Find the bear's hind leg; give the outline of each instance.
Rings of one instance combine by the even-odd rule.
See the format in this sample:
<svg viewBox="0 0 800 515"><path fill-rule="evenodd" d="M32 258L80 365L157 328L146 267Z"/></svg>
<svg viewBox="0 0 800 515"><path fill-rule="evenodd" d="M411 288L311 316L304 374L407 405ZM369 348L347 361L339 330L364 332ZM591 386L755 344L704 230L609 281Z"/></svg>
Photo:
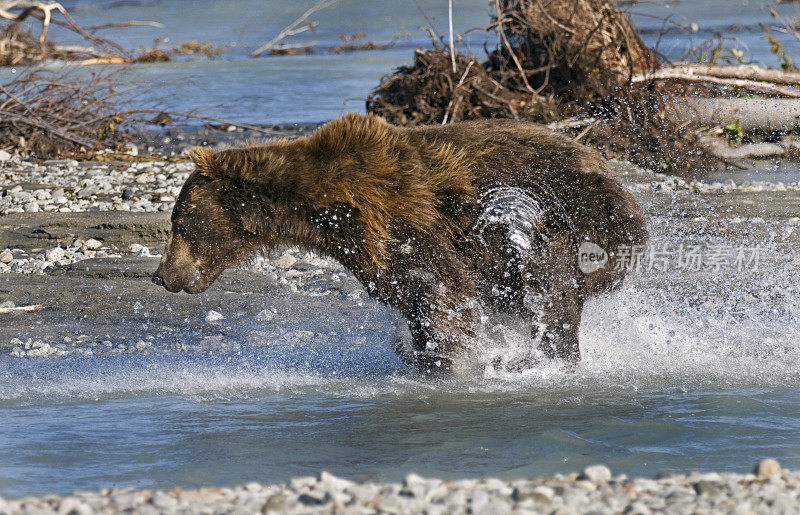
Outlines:
<svg viewBox="0 0 800 515"><path fill-rule="evenodd" d="M571 364L576 364L581 360L581 356L578 339L579 328L582 306L581 302L569 295L552 294L544 297L541 311L536 321L534 338L538 341L537 346L548 358L561 360Z"/></svg>
<svg viewBox="0 0 800 515"><path fill-rule="evenodd" d="M571 363L580 362L580 353L578 335L584 301L585 277L569 257L573 254L571 241L565 236L552 239L542 250L541 254L535 254L526 261L524 275L525 279L525 307L533 317L534 326L533 337L539 350L551 359L558 359Z"/></svg>

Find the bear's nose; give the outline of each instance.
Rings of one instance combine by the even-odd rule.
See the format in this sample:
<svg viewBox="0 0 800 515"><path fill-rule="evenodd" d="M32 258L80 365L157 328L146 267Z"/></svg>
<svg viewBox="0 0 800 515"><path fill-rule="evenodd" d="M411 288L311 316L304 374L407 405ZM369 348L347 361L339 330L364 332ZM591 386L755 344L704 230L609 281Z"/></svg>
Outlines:
<svg viewBox="0 0 800 515"><path fill-rule="evenodd" d="M162 287L164 286L164 281L160 274L156 271L152 276L151 281L155 284Z"/></svg>

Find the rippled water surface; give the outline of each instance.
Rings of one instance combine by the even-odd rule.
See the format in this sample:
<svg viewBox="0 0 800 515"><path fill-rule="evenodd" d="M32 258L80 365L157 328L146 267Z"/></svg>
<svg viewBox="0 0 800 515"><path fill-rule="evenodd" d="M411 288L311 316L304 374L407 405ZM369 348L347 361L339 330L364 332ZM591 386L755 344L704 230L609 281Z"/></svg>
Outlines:
<svg viewBox="0 0 800 515"><path fill-rule="evenodd" d="M111 485L150 486L235 484L251 480L273 482L326 470L352 478L398 480L411 471L450 478L487 475L508 478L574 471L594 462L606 462L617 473L653 475L661 471L709 470L748 471L760 457L773 456L789 467L800 468L800 323L800 285L792 208L780 208L780 193L708 195L680 194L640 194L650 215L653 244L764 246L760 270L693 271L642 269L612 297L595 299L586 307L581 333L584 360L575 371L548 364L519 374L485 369L479 363L524 348L525 338L502 326L472 352L472 364L454 378L431 380L407 371L393 353L396 316L380 305L331 296L311 297L301 292L285 293L282 302L295 307L272 321L277 328L313 330L313 340L292 341L244 327L240 334L250 342L231 352L219 349L87 358L18 359L2 354L0 364L0 493L12 496L99 488Z"/></svg>
<svg viewBox="0 0 800 515"><path fill-rule="evenodd" d="M412 61L414 48L430 48L430 37L420 27L432 27L437 34L447 34L447 1L441 0L371 1L341 0L338 6L314 14L310 19L320 22L315 32L306 32L285 40L289 44L316 44L317 54L249 59L248 54L273 37L296 18L312 1L249 0L203 1L175 0L139 0L120 2L108 0L77 0L64 3L79 23L89 26L125 20L154 20L163 23L165 28L135 27L102 31L98 34L108 36L129 49L151 47L157 38L163 47L202 39L224 47L221 59L175 63L134 65L130 80L140 84L138 99L155 107L185 111L253 123L315 123L328 120L348 110L363 111L365 99L383 74ZM776 25L761 0L658 1L628 2L635 23L641 30L645 41L672 60L680 60L689 50L710 38L726 36L725 45L744 51L744 60L776 66L778 61L763 38L763 25ZM468 30L487 27L492 8L487 0L455 0L454 31L463 35L460 51L484 58L483 44L491 48L497 43L482 30ZM328 51L341 42L340 37L362 32L366 41L395 44L386 50L331 55ZM800 3L784 2L777 6L782 16L800 18ZM55 26L49 36L61 42L80 44L81 40ZM800 55L800 43L791 37L776 33L790 55Z"/></svg>
<svg viewBox="0 0 800 515"><path fill-rule="evenodd" d="M664 470L749 470L760 457L773 456L789 467L800 468L800 291L791 217L799 214L775 209L773 196L737 197L645 196L654 243L765 246L767 260L761 270L706 272L643 270L613 297L594 300L586 309L581 333L584 361L573 371L552 364L522 373L486 371L477 366L449 380L428 380L408 372L393 354L395 315L370 301L337 317L302 308L308 297L290 297L299 309L274 323L298 328L322 326L313 342L288 345L267 337L240 350L82 358L20 359L0 354L0 495L18 496L118 486L189 486L280 481L325 470L354 479L399 479L411 471L450 478L470 476L523 477L578 470L590 463L605 462L617 473L651 475ZM166 29L129 29L130 46L148 45L154 37L169 35L173 41L204 39L231 46L223 60L136 66L132 78L153 86L152 95L164 106L256 122L318 122L363 105L344 100L364 97L384 72L409 61L413 47L426 44L416 27L428 23L412 2L347 2L321 16L318 33L300 37L332 46L340 35L361 31L374 41L387 41L400 29L413 33L389 51L247 60L246 53L279 30L297 15L299 2L145 2L105 12L106 2L70 2L76 18L85 24L129 18L165 21ZM684 23L698 23L698 38L734 25L757 59L769 61L756 24L770 20L757 1L675 2L671 11ZM455 1L458 31L486 23L486 1ZM477 352L476 361L524 344L518 334L500 331ZM440 32L446 27L445 2L419 1ZM643 15L637 18L651 42L661 22ZM688 40L670 36L662 42L674 56ZM797 170L781 172L774 180L797 180ZM640 4L636 12L663 12L651 4Z"/></svg>

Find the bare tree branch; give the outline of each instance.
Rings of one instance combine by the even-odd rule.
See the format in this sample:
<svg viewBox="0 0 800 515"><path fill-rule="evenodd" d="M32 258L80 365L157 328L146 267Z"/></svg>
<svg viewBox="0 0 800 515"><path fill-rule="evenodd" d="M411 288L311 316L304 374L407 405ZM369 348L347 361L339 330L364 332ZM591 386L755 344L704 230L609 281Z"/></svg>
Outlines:
<svg viewBox="0 0 800 515"><path fill-rule="evenodd" d="M313 14L318 11L336 4L338 0L319 0L315 5L310 8L292 23L282 30L279 34L250 54L251 57L258 57L275 46L278 42L286 37L305 31L308 28L298 29L297 27L302 24Z"/></svg>

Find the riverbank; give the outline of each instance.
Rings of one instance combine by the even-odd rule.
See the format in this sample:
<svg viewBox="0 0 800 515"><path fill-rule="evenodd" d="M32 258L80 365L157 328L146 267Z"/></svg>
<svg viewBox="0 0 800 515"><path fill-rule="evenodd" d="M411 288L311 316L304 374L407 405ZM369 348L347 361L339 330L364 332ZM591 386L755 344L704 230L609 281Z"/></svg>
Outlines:
<svg viewBox="0 0 800 515"><path fill-rule="evenodd" d="M107 488L97 492L81 492L62 497L53 495L12 500L0 500L0 514L79 514L132 512L153 514L168 513L395 513L457 514L462 513L619 513L645 515L653 512L676 513L791 513L800 511L800 473L782 469L776 460L761 460L752 474L702 473L671 474L652 479L615 475L604 465L589 466L581 472L544 478L506 481L491 478L448 481L409 474L402 483L354 482L323 472L317 477L297 477L285 484L263 485L255 482L235 487L212 487L188 490L142 490Z"/></svg>
<svg viewBox="0 0 800 515"><path fill-rule="evenodd" d="M147 279L157 265L169 228L169 215L180 188L193 169L194 163L145 160L140 162L59 160L36 163L14 157L0 164L0 308L12 309L0 316L0 350L16 358L102 355L179 349L212 350L228 349L230 342L277 338L290 342L322 336L305 329L286 332L279 322L293 311L291 295L301 295L306 306L334 313L368 297L355 279L336 262L296 249L282 249L269 257L256 257L240 269L226 271L219 284L201 296L174 295L152 286ZM800 245L800 218L796 208L800 199L800 180L703 181L687 180L655 173L615 160L611 171L641 200L651 220L673 211L677 201L683 212L669 226L671 237L692 238L713 234L741 242L756 229L777 224L784 256L792 260L791 245ZM42 312L13 311L28 306L41 306ZM139 329L131 331L129 325L118 323L118 313ZM114 303L95 302L98 296L117 299Z"/></svg>

